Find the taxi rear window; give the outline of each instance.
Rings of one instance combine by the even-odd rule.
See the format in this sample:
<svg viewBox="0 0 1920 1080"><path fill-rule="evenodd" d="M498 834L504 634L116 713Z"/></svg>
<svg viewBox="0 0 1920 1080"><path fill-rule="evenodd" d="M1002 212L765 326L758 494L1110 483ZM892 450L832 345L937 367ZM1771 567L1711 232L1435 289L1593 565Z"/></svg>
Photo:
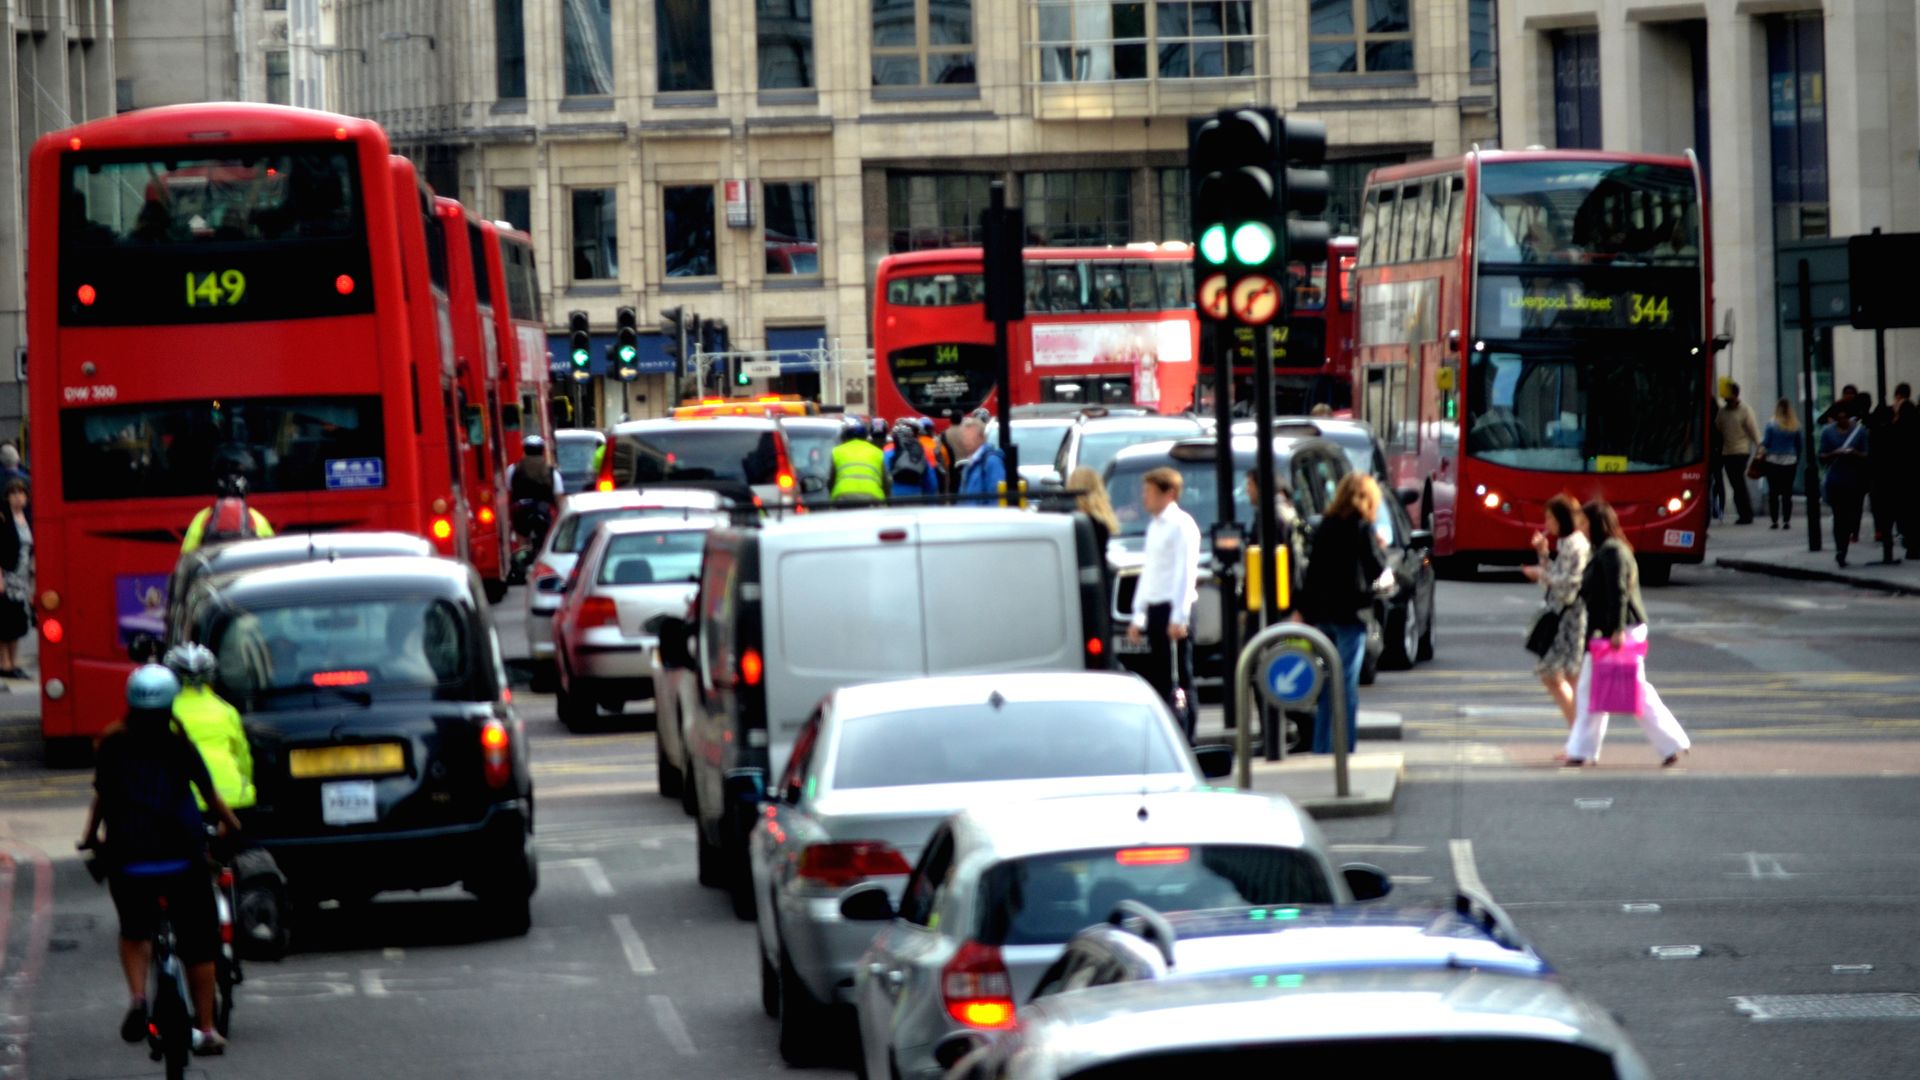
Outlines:
<svg viewBox="0 0 1920 1080"><path fill-rule="evenodd" d="M218 662L217 682L222 695L244 711L311 706L313 695L370 696L383 693L434 692L464 684L474 667L467 622L455 605L436 598L398 596L378 599L321 599L279 606L264 606L229 612L212 627L209 642Z"/></svg>

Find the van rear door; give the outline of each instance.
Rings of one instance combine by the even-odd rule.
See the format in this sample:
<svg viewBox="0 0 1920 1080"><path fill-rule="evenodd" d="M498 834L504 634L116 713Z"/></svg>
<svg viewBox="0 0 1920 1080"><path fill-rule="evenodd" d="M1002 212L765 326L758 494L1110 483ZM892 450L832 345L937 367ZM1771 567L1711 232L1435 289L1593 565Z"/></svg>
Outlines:
<svg viewBox="0 0 1920 1080"><path fill-rule="evenodd" d="M922 607L929 613L926 671L930 674L1076 669L1085 667L1080 591L1079 556L1072 517L1062 514L1034 514L1006 511L975 514L927 514L920 524L919 571Z"/></svg>

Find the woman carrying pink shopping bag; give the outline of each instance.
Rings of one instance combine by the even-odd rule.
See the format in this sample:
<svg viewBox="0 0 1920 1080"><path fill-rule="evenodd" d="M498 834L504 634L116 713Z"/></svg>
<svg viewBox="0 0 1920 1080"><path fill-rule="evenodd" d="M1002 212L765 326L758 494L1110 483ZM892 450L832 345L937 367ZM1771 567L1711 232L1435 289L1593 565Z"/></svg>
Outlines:
<svg viewBox="0 0 1920 1080"><path fill-rule="evenodd" d="M1663 767L1674 766L1690 747L1690 740L1643 673L1648 631L1638 580L1637 562L1612 508L1598 498L1584 507L1594 548L1580 591L1587 610L1587 627L1591 637L1588 654L1582 664L1575 694L1576 716L1565 747L1565 765L1576 766L1597 763L1611 713L1630 712L1645 733Z"/></svg>

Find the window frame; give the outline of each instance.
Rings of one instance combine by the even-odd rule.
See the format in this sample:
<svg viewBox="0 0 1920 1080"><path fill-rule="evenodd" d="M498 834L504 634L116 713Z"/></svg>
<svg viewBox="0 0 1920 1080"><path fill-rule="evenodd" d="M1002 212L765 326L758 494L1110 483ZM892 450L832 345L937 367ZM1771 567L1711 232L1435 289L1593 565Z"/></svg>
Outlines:
<svg viewBox="0 0 1920 1080"><path fill-rule="evenodd" d="M1253 79L1262 76L1261 36L1258 29L1261 7L1250 0L1226 0L1246 11L1246 29L1242 32L1229 31L1226 19L1214 35L1194 32L1194 8L1213 5L1197 0L1136 0L1142 9L1140 35L1120 35L1113 26L1115 9L1129 4L1112 0L1029 0L1028 41L1033 58L1028 76L1037 83L1052 86L1087 84L1139 83L1163 79L1180 81ZM1245 49L1246 70L1207 74L1193 73L1192 56L1196 46L1220 46L1223 59L1232 57L1235 46ZM1107 37L1080 37L1077 27L1082 10L1107 13ZM1162 35L1160 23L1163 8L1186 7L1186 33ZM1164 74L1162 60L1167 49L1183 45L1187 48L1187 74ZM1143 51L1138 75L1119 75L1118 50L1135 47ZM1082 62L1103 50L1109 75L1103 78L1077 76ZM1046 37L1049 11L1056 9L1067 12L1066 37ZM1071 54L1066 65L1048 63L1055 53ZM1049 77L1053 70L1067 71L1066 77Z"/></svg>
<svg viewBox="0 0 1920 1080"><path fill-rule="evenodd" d="M1470 81L1483 82L1496 80L1499 67L1499 21L1497 0L1467 0L1467 53ZM1479 34L1484 34L1486 39L1485 63L1476 63L1475 40ZM1474 24L1477 12L1484 13L1484 29L1476 30Z"/></svg>
<svg viewBox="0 0 1920 1080"><path fill-rule="evenodd" d="M1309 74L1311 78L1339 79L1373 75L1408 76L1417 74L1415 0L1404 0L1407 7L1406 31L1372 31L1363 20L1367 6L1374 0L1344 0L1349 14L1349 32L1324 34L1313 32L1310 7L1307 40ZM1330 45L1350 42L1354 49L1354 67L1350 70L1323 70L1315 67L1313 52L1316 46ZM1373 68L1368 65L1367 55L1369 46L1406 42L1409 60L1405 67Z"/></svg>
<svg viewBox="0 0 1920 1080"><path fill-rule="evenodd" d="M792 179L768 179L760 181L761 207L759 230L763 256L762 273L769 280L785 281L818 279L824 277L825 257L825 239L820 218L820 184L818 178L796 178ZM815 248L815 266L811 272L787 271L776 272L766 267L764 256L770 244L767 238L771 216L766 194L776 185L805 187L808 191L807 215L811 220L814 235L808 240L798 242L811 242Z"/></svg>
<svg viewBox="0 0 1920 1080"><path fill-rule="evenodd" d="M506 101L521 101L527 97L528 70L525 25L525 0L494 0L493 9L494 35L494 87L496 99ZM504 24L510 13L513 23L510 28ZM510 61L517 61L517 73L513 72ZM516 45L511 51L505 47L510 40ZM517 85L517 92L510 92Z"/></svg>
<svg viewBox="0 0 1920 1080"><path fill-rule="evenodd" d="M1044 247L1092 247L1124 245L1132 241L1132 169L1083 168L1079 169L1037 170L1020 173L1021 204L1027 228L1026 245ZM1087 226L1076 217L1079 205L1084 198L1097 198L1104 206L1098 225L1101 235L1091 240L1076 236L1066 239L1036 235L1036 230L1051 228L1079 231ZM1104 190L1093 196L1083 195L1078 189L1081 177L1089 175L1101 176ZM1063 206L1067 211L1057 224L1049 224L1035 212L1051 205ZM1055 176L1068 178L1070 190L1063 196L1050 195L1047 189ZM1037 197L1029 192L1029 181L1038 181L1040 189ZM1116 198L1123 201L1118 216L1114 216Z"/></svg>
<svg viewBox="0 0 1920 1080"><path fill-rule="evenodd" d="M919 88L978 86L978 60L980 42L973 0L967 0L967 40L963 43L933 43L931 39L931 0L910 0L914 13L914 43L910 45L880 45L875 43L875 15L879 5L873 0L869 0L867 37L869 59L868 88L880 91ZM955 80L931 81L929 65L933 56L972 56L972 75L963 81ZM918 67L918 79L911 83L877 81L877 63L884 59L902 59L914 57Z"/></svg>
<svg viewBox="0 0 1920 1080"><path fill-rule="evenodd" d="M697 182L683 183L663 182L659 185L660 199L661 280L677 283L693 281L706 282L717 280L720 272L719 239L720 232L719 215L720 200L717 194L718 182L701 183ZM710 254L713 265L712 273L673 275L667 268L671 235L668 225L669 193L678 190L703 190L708 192L708 226L712 247Z"/></svg>
<svg viewBox="0 0 1920 1080"><path fill-rule="evenodd" d="M755 24L755 83L757 90L778 92L816 90L818 86L818 73L813 0L755 0L753 9ZM805 54L801 81L793 85L769 85L766 78L768 70L766 62L770 37L777 44L790 44L797 38L794 33L778 32L770 35L767 27L768 5L784 6L790 14L781 17L775 25L787 22L804 25Z"/></svg>
<svg viewBox="0 0 1920 1080"><path fill-rule="evenodd" d="M656 92L663 95L713 95L716 91L715 56L713 46L715 19L715 10L711 0L654 0L653 7L653 69ZM704 85L667 85L668 68L666 51L673 43L666 29L667 21L667 6L673 3L690 5L698 4L705 9L705 33L703 39L706 44Z"/></svg>
<svg viewBox="0 0 1920 1080"><path fill-rule="evenodd" d="M982 241L979 212L988 206L992 181L999 178L999 174L974 172L928 172L888 171L887 176L887 210L888 250L892 253L960 246L978 246ZM929 230L939 235L928 245L915 245L914 237L919 228L915 223L913 210L916 205L934 207L934 221ZM962 188L958 200L942 197L940 180L956 177ZM931 198L923 201L913 199L915 181L926 181ZM940 211L955 205L962 207L958 222L948 222ZM902 234L907 243L895 244ZM956 237L949 235L957 230L963 234ZM906 198L895 198L896 191Z"/></svg>
<svg viewBox="0 0 1920 1080"><path fill-rule="evenodd" d="M584 51L590 47L606 61L606 84L603 88L575 90L570 87L569 42L573 21L569 16L572 3L561 3L556 13L559 19L560 61L559 67L560 87L563 99L594 101L611 97L618 92L618 67L615 63L611 0L598 0L607 6L606 37L601 41L581 41L578 46ZM583 0L589 4L595 0Z"/></svg>
<svg viewBox="0 0 1920 1080"><path fill-rule="evenodd" d="M619 188L617 184L595 185L568 186L568 248L572 269L568 279L571 284L594 284L620 281L619 230ZM600 208L603 216L610 211L613 219L611 232L599 231L595 243L603 243L609 239L614 243L610 259L605 259L610 265L611 272L600 276L581 276L578 272L580 245L579 195L589 192L604 192L607 198ZM607 253L602 250L603 259Z"/></svg>

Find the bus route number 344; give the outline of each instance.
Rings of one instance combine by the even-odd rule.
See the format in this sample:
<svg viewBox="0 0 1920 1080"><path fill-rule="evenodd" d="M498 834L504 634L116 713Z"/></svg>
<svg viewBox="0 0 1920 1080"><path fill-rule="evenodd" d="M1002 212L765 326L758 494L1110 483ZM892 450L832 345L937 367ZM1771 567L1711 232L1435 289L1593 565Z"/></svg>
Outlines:
<svg viewBox="0 0 1920 1080"><path fill-rule="evenodd" d="M244 273L235 268L198 274L189 271L185 274L186 302L189 307L210 306L233 306L240 303L246 291L247 281Z"/></svg>
<svg viewBox="0 0 1920 1080"><path fill-rule="evenodd" d="M1671 318L1669 297L1632 293L1630 297L1629 324L1637 326L1652 324L1662 326L1669 325Z"/></svg>

